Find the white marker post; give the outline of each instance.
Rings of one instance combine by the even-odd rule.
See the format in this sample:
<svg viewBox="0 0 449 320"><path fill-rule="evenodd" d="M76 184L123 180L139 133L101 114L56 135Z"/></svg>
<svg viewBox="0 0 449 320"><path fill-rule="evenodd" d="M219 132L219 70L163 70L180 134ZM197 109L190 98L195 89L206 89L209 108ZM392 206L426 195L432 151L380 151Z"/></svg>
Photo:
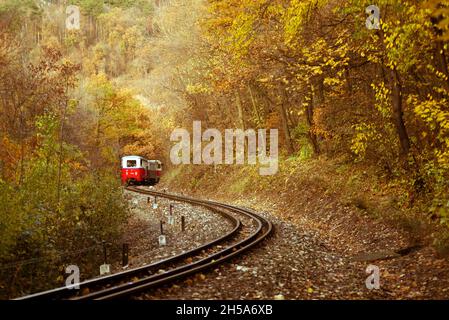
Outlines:
<svg viewBox="0 0 449 320"><path fill-rule="evenodd" d="M159 246L166 246L167 242L166 244L166 236L164 235L160 235L159 238Z"/></svg>
<svg viewBox="0 0 449 320"><path fill-rule="evenodd" d="M174 219L175 221L173 214L173 210L174 204L171 203L169 207L169 213L168 220L168 224L173 225L174 225Z"/></svg>
<svg viewBox="0 0 449 320"><path fill-rule="evenodd" d="M159 246L166 246L167 242L166 240L166 236L164 235L163 226L164 222L162 221L160 221L160 231L161 235L159 237Z"/></svg>
<svg viewBox="0 0 449 320"><path fill-rule="evenodd" d="M104 264L100 266L100 275L102 276L110 273L110 265L108 264Z"/></svg>
<svg viewBox="0 0 449 320"><path fill-rule="evenodd" d="M104 264L100 266L100 276L111 273L110 272L110 266L111 265L107 264L107 254L106 243L107 242L103 241L104 260Z"/></svg>
<svg viewBox="0 0 449 320"><path fill-rule="evenodd" d="M154 198L153 208L154 210L158 208L157 197L156 195Z"/></svg>

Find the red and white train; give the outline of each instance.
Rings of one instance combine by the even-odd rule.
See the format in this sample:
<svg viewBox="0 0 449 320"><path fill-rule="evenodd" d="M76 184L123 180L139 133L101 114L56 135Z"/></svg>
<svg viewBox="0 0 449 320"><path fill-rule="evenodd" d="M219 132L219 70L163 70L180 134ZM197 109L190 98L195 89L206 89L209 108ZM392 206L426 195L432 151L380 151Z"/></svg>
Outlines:
<svg viewBox="0 0 449 320"><path fill-rule="evenodd" d="M121 180L123 184L154 185L158 183L161 177L162 171L162 163L157 160L149 160L139 156L126 156L122 158Z"/></svg>

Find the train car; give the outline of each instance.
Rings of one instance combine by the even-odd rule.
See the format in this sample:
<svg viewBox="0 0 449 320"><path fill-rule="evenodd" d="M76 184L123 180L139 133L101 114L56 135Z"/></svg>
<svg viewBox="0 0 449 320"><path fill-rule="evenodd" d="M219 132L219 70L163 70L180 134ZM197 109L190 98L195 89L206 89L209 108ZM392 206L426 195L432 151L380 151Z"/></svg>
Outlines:
<svg viewBox="0 0 449 320"><path fill-rule="evenodd" d="M139 156L126 156L122 158L121 169L121 179L123 184L150 185L154 185L158 183L160 179L162 172L162 163L157 160L149 160Z"/></svg>
<svg viewBox="0 0 449 320"><path fill-rule="evenodd" d="M155 184L159 183L161 177L162 171L162 164L160 161L156 160L148 160L148 179L150 184Z"/></svg>

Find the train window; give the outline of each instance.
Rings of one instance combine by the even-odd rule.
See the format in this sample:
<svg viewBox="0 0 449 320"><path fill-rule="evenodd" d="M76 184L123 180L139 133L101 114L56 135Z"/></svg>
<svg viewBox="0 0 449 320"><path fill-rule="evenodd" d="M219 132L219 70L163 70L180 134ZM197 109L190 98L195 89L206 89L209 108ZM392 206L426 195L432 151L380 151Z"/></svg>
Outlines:
<svg viewBox="0 0 449 320"><path fill-rule="evenodd" d="M128 168L132 168L137 167L137 161L135 160L127 160L127 166Z"/></svg>

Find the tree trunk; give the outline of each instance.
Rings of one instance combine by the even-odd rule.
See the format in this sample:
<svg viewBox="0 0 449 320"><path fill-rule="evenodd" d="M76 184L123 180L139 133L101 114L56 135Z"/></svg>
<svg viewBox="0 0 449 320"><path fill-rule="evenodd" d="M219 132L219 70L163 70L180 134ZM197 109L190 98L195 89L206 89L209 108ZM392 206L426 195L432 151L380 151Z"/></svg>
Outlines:
<svg viewBox="0 0 449 320"><path fill-rule="evenodd" d="M323 106L325 102L324 87L324 78L322 77L320 77L317 81L316 88L318 89L313 91L317 91L313 93L317 99L316 98L317 104Z"/></svg>
<svg viewBox="0 0 449 320"><path fill-rule="evenodd" d="M18 184L21 185L23 184L25 167L24 168L25 158L25 144L24 121L24 117L23 113L22 106L20 106L19 113L19 131L20 151L20 160L19 175Z"/></svg>
<svg viewBox="0 0 449 320"><path fill-rule="evenodd" d="M236 104L238 112L238 117L239 125L242 130L245 130L245 125L243 113L243 109L241 101L240 92L238 91L236 91Z"/></svg>
<svg viewBox="0 0 449 320"><path fill-rule="evenodd" d="M309 130L308 134L309 140L312 145L315 154L318 155L320 152L318 141L317 137L314 131L315 124L314 119L314 103L315 97L313 87L312 85L312 97L310 103L308 103L306 109L307 121L309 126Z"/></svg>
<svg viewBox="0 0 449 320"><path fill-rule="evenodd" d="M284 91L280 99L281 100L279 104L278 103L279 111L279 112L281 116L282 125L284 133L285 141L286 148L289 155L293 153L295 151L294 150L291 139L290 130L288 123L288 118L286 109L285 104L285 91Z"/></svg>
<svg viewBox="0 0 449 320"><path fill-rule="evenodd" d="M403 111L402 94L402 87L399 75L396 69L390 70L391 80L393 109L393 114L394 122L396 127L400 142L401 148L401 154L404 155L408 154L410 147L410 140L405 126L404 119Z"/></svg>
<svg viewBox="0 0 449 320"><path fill-rule="evenodd" d="M433 27L434 32L437 37L435 51L435 58L438 70L445 75L447 79L445 80L444 85L447 91L449 88L449 72L445 54L444 43L439 38L443 35L443 31L438 25L444 18L441 14L437 17L432 17L431 20Z"/></svg>
<svg viewBox="0 0 449 320"><path fill-rule="evenodd" d="M248 90L250 95L251 100L254 113L256 117L258 127L259 126L263 123L262 122L261 117L259 112L257 104L252 91L251 86L248 86Z"/></svg>
<svg viewBox="0 0 449 320"><path fill-rule="evenodd" d="M64 158L64 145L63 147L64 139L65 119L68 106L68 97L66 97L64 102L63 103L63 107L60 113L60 122L59 143L59 152L58 167L57 188L57 198L58 208L59 210L60 202L61 189L62 171L62 165ZM66 94L68 91L68 84L66 84Z"/></svg>
<svg viewBox="0 0 449 320"><path fill-rule="evenodd" d="M402 91L402 86L400 77L398 72L396 68L390 69L389 68L389 73L384 72L390 76L387 77L392 93L392 99L393 119L396 129L400 143L400 155L408 155L410 148L410 140L405 126L403 110ZM384 32L379 30L380 40L384 53L386 53L386 49L384 39ZM382 61L382 68L385 72L386 67Z"/></svg>
<svg viewBox="0 0 449 320"><path fill-rule="evenodd" d="M352 94L353 90L353 86L350 73L350 70L347 66L345 69L345 75L347 87L347 90L349 94Z"/></svg>
<svg viewBox="0 0 449 320"><path fill-rule="evenodd" d="M449 75L448 66L446 61L446 57L444 51L444 45L441 41L437 41L436 44L436 53L435 53L438 70L445 75L447 79L444 81L444 85L446 90L449 90Z"/></svg>

